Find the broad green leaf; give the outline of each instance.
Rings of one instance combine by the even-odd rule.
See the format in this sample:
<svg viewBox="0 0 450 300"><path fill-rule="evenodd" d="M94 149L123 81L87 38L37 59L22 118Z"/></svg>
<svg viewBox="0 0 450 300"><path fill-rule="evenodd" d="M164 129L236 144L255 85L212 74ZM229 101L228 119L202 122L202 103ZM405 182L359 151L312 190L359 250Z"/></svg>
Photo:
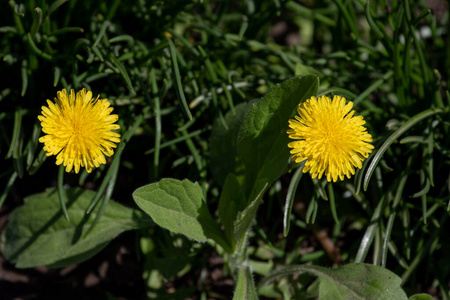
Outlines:
<svg viewBox="0 0 450 300"><path fill-rule="evenodd" d="M210 158L210 166L213 177L220 185L224 185L228 173L234 173L239 178L243 177L244 171L244 167L237 153L237 138L239 129L246 115L253 102L247 102L236 105L234 113L230 110L223 119L219 118L214 122L210 140L211 153Z"/></svg>
<svg viewBox="0 0 450 300"><path fill-rule="evenodd" d="M254 284L252 275L250 270L248 266L240 269L238 275L238 280L233 298L233 300L257 300L258 298L256 290Z"/></svg>
<svg viewBox="0 0 450 300"><path fill-rule="evenodd" d="M151 288L159 289L164 284L162 281L163 277L167 280L171 280L181 272L184 274L190 270L193 263L197 258L194 253L191 252L190 242L176 243L169 232L167 230L161 234L148 237L142 237L140 240L140 250L142 251L144 259L141 261L141 265L144 271L143 276L144 279L149 279L150 274L156 272L163 276L156 276L162 280L154 280Z"/></svg>
<svg viewBox="0 0 450 300"><path fill-rule="evenodd" d="M215 241L219 244L226 250L230 252L231 248L224 234L220 229L208 211L201 187L197 183L193 183L188 180L181 181L167 178L155 183L144 186L136 190L133 194L134 202L145 212L160 226L176 233L180 233L194 240L201 242L205 241L209 238Z"/></svg>
<svg viewBox="0 0 450 300"><path fill-rule="evenodd" d="M431 296L432 295L426 294L417 294L412 296L408 299L411 300L431 300L436 299Z"/></svg>
<svg viewBox="0 0 450 300"><path fill-rule="evenodd" d="M269 184L274 180L279 177L286 167L290 155L288 146L289 140L287 133L289 119L293 114L299 103L304 101L317 93L318 85L318 76L307 75L300 77L295 77L275 86L267 92L262 99L251 107L240 129L237 144L238 153L245 166L245 178L244 191L246 195L250 194L254 184L258 179L267 178Z"/></svg>
<svg viewBox="0 0 450 300"><path fill-rule="evenodd" d="M238 212L236 218L234 222L234 236L237 243L237 251L241 252L246 243L245 241L246 239L247 233L255 216L260 203L262 202L262 197L265 191L268 187L268 181L265 177L257 181L253 190L254 191L258 191L258 194L254 195L252 194L250 198L252 200L247 207L243 210Z"/></svg>
<svg viewBox="0 0 450 300"><path fill-rule="evenodd" d="M86 216L85 211L96 192L80 189L63 189L63 196L71 222L65 219L60 207L58 194L56 189L48 189L44 192L27 197L24 205L19 207L12 212L3 234L3 254L8 261L15 263L17 268L26 268L41 265L46 265L52 267L61 267L85 261L103 249L111 240L124 231L151 225L151 220L147 218L143 219L143 215L139 212L123 206L113 201L109 201L96 225L89 234L86 234L97 214L97 210Z"/></svg>
<svg viewBox="0 0 450 300"><path fill-rule="evenodd" d="M311 265L304 265L290 266L274 272L265 278L260 285L268 284L278 278L288 276L300 272L307 272L319 277L320 281L319 290L319 300L342 300L347 299L360 300L390 300L395 299L397 300L408 299L406 294L401 287L401 280L397 275L382 267L368 264L354 263L333 269Z"/></svg>
<svg viewBox="0 0 450 300"><path fill-rule="evenodd" d="M224 227L226 236L231 245L233 250L235 249L236 241L234 234L234 222L236 219L238 212L243 210L246 204L246 200L243 193L240 185L237 178L233 173L229 173L225 182L223 190L220 197L219 204L219 216L220 220Z"/></svg>

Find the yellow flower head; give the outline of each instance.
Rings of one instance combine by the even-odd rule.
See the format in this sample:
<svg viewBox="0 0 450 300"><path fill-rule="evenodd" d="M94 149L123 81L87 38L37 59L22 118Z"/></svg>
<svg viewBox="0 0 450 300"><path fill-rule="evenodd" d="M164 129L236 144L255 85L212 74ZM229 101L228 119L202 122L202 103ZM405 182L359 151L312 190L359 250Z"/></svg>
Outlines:
<svg viewBox="0 0 450 300"><path fill-rule="evenodd" d="M110 156L114 153L113 148L117 147L115 143L120 143L120 134L111 131L121 128L118 124L114 124L118 119L118 115L110 113L114 110L107 99L92 99L92 91L81 90L76 95L72 89L69 96L64 88L62 91L58 91L54 103L47 99L48 107L42 106L42 115L37 116L41 123L42 129L46 135L40 138L39 141L45 144L43 148L47 156L57 155L56 160L57 165L63 164L66 168L66 172L70 172L74 167L75 173L79 172L80 166L86 168L87 172L91 172L93 167L98 167L102 164L106 163L105 155Z"/></svg>
<svg viewBox="0 0 450 300"><path fill-rule="evenodd" d="M305 173L309 171L313 178L321 178L324 173L329 181L344 180L344 174L348 178L355 174L355 167L362 168L362 162L375 148L368 142L372 142L372 137L364 126L365 122L362 116L354 116L353 102L346 103L345 97L334 96L333 100L323 95L318 98L312 97L298 106L296 118L288 120L290 128L287 132L290 139L296 140L287 144L291 148L292 159L298 163L306 160L303 171Z"/></svg>

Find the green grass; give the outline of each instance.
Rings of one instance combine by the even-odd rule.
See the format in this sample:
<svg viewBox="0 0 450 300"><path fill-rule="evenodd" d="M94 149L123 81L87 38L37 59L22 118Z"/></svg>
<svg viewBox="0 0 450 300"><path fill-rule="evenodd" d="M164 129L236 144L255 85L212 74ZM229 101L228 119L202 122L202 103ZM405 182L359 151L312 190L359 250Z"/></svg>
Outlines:
<svg viewBox="0 0 450 300"><path fill-rule="evenodd" d="M260 279L281 266L304 263L330 267L353 262L366 262L385 267L402 278L402 285L408 295L431 290L438 299L450 299L448 280L450 273L448 208L450 204L449 73L450 67L448 10L429 9L423 1L300 1L118 1L47 1L5 2L1 8L0 69L0 153L2 157L0 176L0 204L10 207L18 206L17 200L56 184L58 172L54 157L45 157L38 139L41 133L37 116L46 99L54 99L58 90L85 88L110 100L118 117L123 141L110 163L89 175L85 172L78 176L66 173L64 181L70 185L95 186L95 190L130 206L131 193L138 187L167 177L197 181L205 194L211 214L217 216L219 197L226 175L215 174L211 151L215 127L226 124L227 113L239 113L238 105L259 99L273 86L297 75L315 74L320 78L319 94L338 94L354 102L357 113L364 116L376 150L352 179L333 184L311 180L309 174L303 174L296 188L288 235L284 238L283 215L288 189L295 190L295 165L270 186L259 209L249 237L248 254L257 286ZM209 272L208 259L216 251L207 244L196 244L177 235L156 228L136 232L146 269L143 274L149 299L166 293L163 277L177 288L202 300L215 291L193 289L182 282L184 278L193 278L203 284L199 271ZM312 277L301 275L297 279L281 281L279 285L261 286L258 290L262 297L306 297ZM169 261L177 257L180 267L152 269L151 262L158 258ZM232 259L226 256L221 276L235 279Z"/></svg>

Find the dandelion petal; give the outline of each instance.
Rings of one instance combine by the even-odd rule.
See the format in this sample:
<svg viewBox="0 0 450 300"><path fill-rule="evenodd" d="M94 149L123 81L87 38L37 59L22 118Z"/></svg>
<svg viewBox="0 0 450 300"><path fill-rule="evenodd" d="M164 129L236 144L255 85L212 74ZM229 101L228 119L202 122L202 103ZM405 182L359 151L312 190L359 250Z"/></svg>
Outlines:
<svg viewBox="0 0 450 300"><path fill-rule="evenodd" d="M116 144L120 142L120 134L111 131L120 129L120 125L114 124L118 119L118 115L110 114L113 109L107 99L92 99L92 92L83 89L77 93L73 90L70 91L70 96L65 89L58 92L54 102L47 100L48 107L43 106L41 115L37 116L41 123L42 129L45 135L38 140L44 144L44 150L47 156L57 155L56 162L57 165L64 164L67 173L74 169L77 174L82 166L90 173L93 167L97 167L106 163L105 155L109 156L113 155Z"/></svg>
<svg viewBox="0 0 450 300"><path fill-rule="evenodd" d="M333 100L324 95L318 98L312 97L299 105L297 110L299 115L289 121L290 129L286 132L293 141L288 144L293 160L298 163L307 160L303 172L310 172L313 178L325 176L327 180L335 182L355 174L355 168L361 168L363 159L368 157L374 147L370 144L372 137L364 126L365 122L362 116L354 116L355 111L351 111L353 105L352 101L346 104L345 98L338 96L334 96Z"/></svg>

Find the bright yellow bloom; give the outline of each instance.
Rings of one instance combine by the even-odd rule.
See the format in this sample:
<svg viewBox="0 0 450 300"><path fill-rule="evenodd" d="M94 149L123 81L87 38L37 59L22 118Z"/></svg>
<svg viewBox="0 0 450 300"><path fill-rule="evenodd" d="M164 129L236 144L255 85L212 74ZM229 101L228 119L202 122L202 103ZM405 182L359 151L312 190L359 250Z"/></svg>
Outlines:
<svg viewBox="0 0 450 300"><path fill-rule="evenodd" d="M355 174L355 167L362 168L362 162L375 148L368 142L372 142L372 137L364 126L365 122L362 116L354 116L355 111L350 111L354 105L351 101L346 104L345 98L338 96L334 96L333 100L323 95L318 99L314 96L299 105L297 109L298 115L288 121L290 128L287 132L290 138L296 140L288 144L293 160L298 163L306 160L303 171L305 173L309 171L313 178L321 178L324 173L329 182L344 179L344 174L348 178Z"/></svg>
<svg viewBox="0 0 450 300"><path fill-rule="evenodd" d="M114 153L113 148L117 147L115 143L120 143L120 134L111 131L121 128L118 124L114 124L118 119L118 115L110 114L113 110L107 99L92 99L92 91L81 90L76 95L72 89L69 96L64 88L63 90L57 92L57 98L54 99L54 103L47 99L48 107L42 106L42 115L37 116L41 123L43 132L47 134L39 139L40 142L45 144L43 148L47 156L57 155L56 160L57 165L63 164L66 168L66 172L70 172L73 168L77 174L80 170L80 166L86 168L86 171L90 173L93 167L98 167L102 164L106 163L105 155L110 156Z"/></svg>

